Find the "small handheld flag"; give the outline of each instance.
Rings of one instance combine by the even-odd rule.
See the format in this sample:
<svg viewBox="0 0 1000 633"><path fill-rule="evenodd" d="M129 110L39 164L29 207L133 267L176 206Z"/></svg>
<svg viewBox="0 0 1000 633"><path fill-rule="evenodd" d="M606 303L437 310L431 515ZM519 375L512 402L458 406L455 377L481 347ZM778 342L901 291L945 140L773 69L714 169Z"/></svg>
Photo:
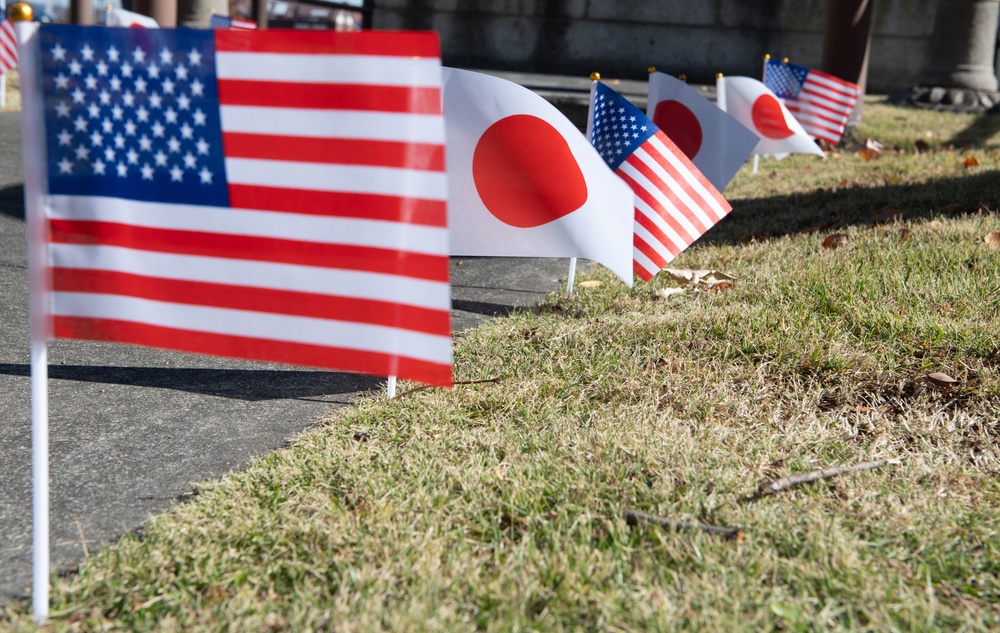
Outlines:
<svg viewBox="0 0 1000 633"><path fill-rule="evenodd" d="M592 87L590 119L591 141L607 164L628 184L635 194L635 214L633 248L633 266L635 274L647 282L670 261L730 212L731 206L676 145L643 113L619 94L599 81L595 81Z"/></svg>
<svg viewBox="0 0 1000 633"><path fill-rule="evenodd" d="M858 85L817 70L767 58L764 71L764 84L775 94L809 134L833 144L839 142L862 90Z"/></svg>

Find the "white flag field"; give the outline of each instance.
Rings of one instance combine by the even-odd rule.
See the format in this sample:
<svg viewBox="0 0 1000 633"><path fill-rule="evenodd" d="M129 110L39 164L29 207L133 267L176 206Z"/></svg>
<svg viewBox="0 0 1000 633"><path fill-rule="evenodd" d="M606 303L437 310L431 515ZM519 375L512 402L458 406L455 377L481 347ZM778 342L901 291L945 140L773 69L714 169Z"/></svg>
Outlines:
<svg viewBox="0 0 1000 633"><path fill-rule="evenodd" d="M527 257L582 257L602 263L631 286L632 279L633 194L629 187L615 175L584 136L555 106L526 88L509 81L481 73L444 68L444 93L447 142L449 226L452 255Z"/></svg>
<svg viewBox="0 0 1000 633"><path fill-rule="evenodd" d="M813 154L825 157L824 153L802 126L774 94L771 90L758 80L747 77L718 77L717 82L717 102L719 107L760 138L752 153L756 155L775 155L780 156L793 153L802 153Z"/></svg>

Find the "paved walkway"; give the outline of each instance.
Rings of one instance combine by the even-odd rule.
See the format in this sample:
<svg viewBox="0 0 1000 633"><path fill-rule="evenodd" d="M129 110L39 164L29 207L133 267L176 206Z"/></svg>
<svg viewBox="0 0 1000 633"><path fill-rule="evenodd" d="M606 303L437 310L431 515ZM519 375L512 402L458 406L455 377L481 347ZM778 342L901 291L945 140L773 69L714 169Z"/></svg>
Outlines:
<svg viewBox="0 0 1000 633"><path fill-rule="evenodd" d="M165 510L173 500L185 496L197 482L222 475L284 445L330 407L344 407L360 394L384 388L382 380L370 377L204 357L129 346L75 341L55 341L49 345L51 512L52 565L55 572L70 569L88 552L139 526L147 516ZM0 605L27 594L31 581L30 417L26 257L19 114L0 112ZM456 331L476 326L491 316L533 304L564 285L568 260L468 258L452 262L453 326Z"/></svg>

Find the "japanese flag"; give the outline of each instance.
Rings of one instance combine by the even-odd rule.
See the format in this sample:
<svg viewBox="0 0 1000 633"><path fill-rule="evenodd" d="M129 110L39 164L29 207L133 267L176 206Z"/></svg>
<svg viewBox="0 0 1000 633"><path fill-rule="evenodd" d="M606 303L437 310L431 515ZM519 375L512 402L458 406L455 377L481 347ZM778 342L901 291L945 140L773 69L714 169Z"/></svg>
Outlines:
<svg viewBox="0 0 1000 633"><path fill-rule="evenodd" d="M579 257L598 261L631 285L634 211L634 193L607 165L580 130L550 103L518 84L480 73L444 68L443 72L448 188L448 222L452 255L552 257Z"/></svg>
<svg viewBox="0 0 1000 633"><path fill-rule="evenodd" d="M683 81L663 73L655 72L649 76L647 115L677 146L720 193L725 188L758 143L759 137Z"/></svg>
<svg viewBox="0 0 1000 633"><path fill-rule="evenodd" d="M158 23L151 17L135 12L117 8L112 8L109 4L107 12L107 26L129 27L152 28L159 28Z"/></svg>
<svg viewBox="0 0 1000 633"><path fill-rule="evenodd" d="M717 100L719 107L758 135L760 139L752 153L780 155L792 153L805 153L825 156L823 152L801 125L769 89L760 81L746 77L718 77L717 82Z"/></svg>

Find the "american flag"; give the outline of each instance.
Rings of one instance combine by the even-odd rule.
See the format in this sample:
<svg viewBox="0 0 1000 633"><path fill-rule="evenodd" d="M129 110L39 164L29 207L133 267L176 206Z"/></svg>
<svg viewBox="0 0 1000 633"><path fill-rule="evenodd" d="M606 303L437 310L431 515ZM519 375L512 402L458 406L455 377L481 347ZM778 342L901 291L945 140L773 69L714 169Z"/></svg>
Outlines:
<svg viewBox="0 0 1000 633"><path fill-rule="evenodd" d="M729 212L732 207L674 143L641 111L612 89L599 82L595 82L592 95L590 140L604 160L635 192L634 272L646 282Z"/></svg>
<svg viewBox="0 0 1000 633"><path fill-rule="evenodd" d="M437 36L432 33L359 33L161 29L110 29L64 25L41 25L38 38L43 79L48 191L43 203L50 227L51 325L55 337L115 341L187 351L408 378L434 384L451 384L450 300L441 75Z"/></svg>
<svg viewBox="0 0 1000 633"><path fill-rule="evenodd" d="M764 83L775 94L809 134L834 144L840 141L849 118L861 93L860 86L820 71L784 62L769 59L765 62Z"/></svg>
<svg viewBox="0 0 1000 633"><path fill-rule="evenodd" d="M0 76L17 66L18 57L16 33L13 24L9 18L0 21Z"/></svg>
<svg viewBox="0 0 1000 633"><path fill-rule="evenodd" d="M209 28L214 29L257 29L257 24L253 21L214 14L210 15Z"/></svg>

